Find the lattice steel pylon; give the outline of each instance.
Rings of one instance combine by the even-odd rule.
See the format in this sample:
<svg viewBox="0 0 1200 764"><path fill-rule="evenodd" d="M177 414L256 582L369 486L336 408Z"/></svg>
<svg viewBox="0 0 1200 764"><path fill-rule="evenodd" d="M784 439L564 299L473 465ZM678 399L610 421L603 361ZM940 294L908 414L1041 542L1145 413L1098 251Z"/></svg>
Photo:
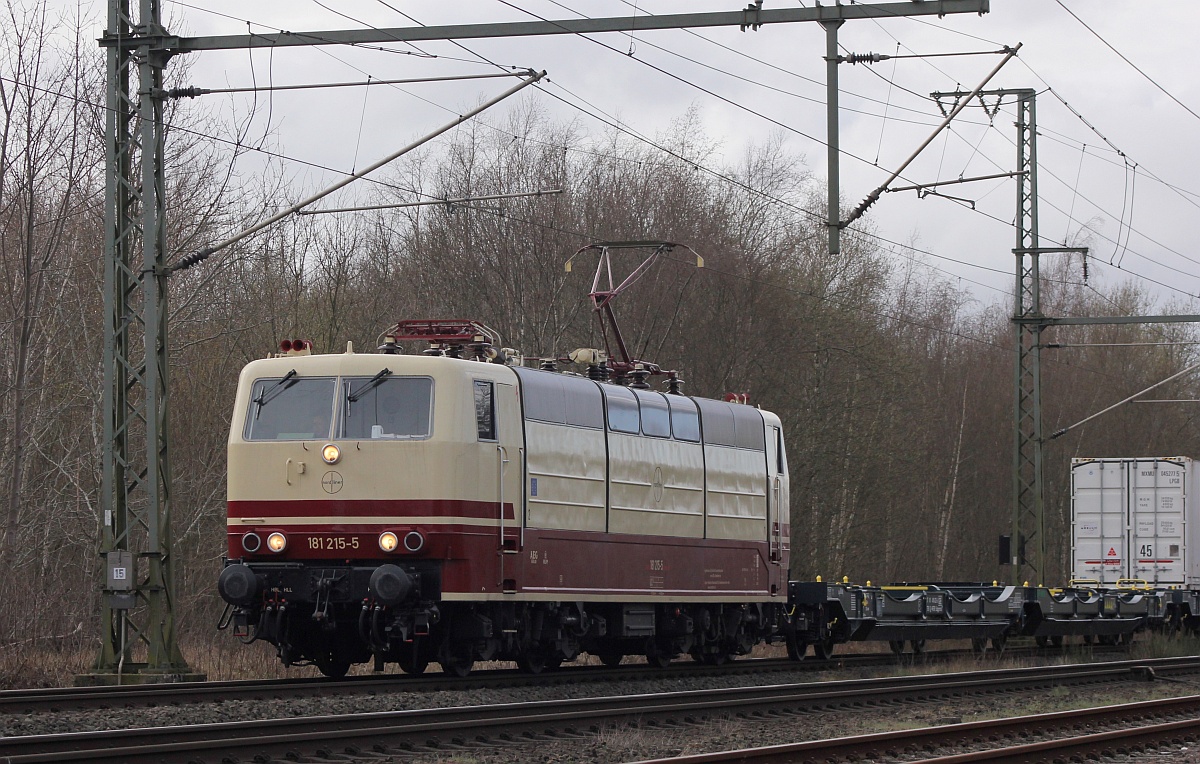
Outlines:
<svg viewBox="0 0 1200 764"><path fill-rule="evenodd" d="M1031 89L991 91L998 96L1015 95L1017 103L1017 175L1016 258L1013 323L1016 354L1014 396L1014 439L1012 533L1012 570L1018 584L1023 577L1021 572L1028 570L1030 583L1038 584L1045 575L1045 534L1040 349L1043 316L1040 303L1036 130L1036 92Z"/></svg>
<svg viewBox="0 0 1200 764"><path fill-rule="evenodd" d="M108 26L101 44L107 48L106 157L104 272L105 311L103 465L100 503L103 514L99 546L108 574L101 605L101 645L91 673L77 678L82 683L120 683L201 678L191 671L179 650L173 606L171 487L168 435L167 311L164 177L163 70L171 55L157 0L138 0L138 19L131 16L130 0L108 0ZM129 88L136 68L137 91ZM135 445L145 442L144 452L138 453Z"/></svg>

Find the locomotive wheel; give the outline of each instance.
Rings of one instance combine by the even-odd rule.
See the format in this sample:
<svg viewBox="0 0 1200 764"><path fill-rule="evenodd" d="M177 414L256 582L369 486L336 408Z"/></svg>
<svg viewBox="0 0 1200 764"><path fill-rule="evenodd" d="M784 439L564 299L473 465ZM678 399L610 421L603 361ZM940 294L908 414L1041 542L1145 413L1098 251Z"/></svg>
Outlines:
<svg viewBox="0 0 1200 764"><path fill-rule="evenodd" d="M473 665L473 660L462 658L454 658L440 663L443 672L449 675L460 678L468 676L472 669Z"/></svg>
<svg viewBox="0 0 1200 764"><path fill-rule="evenodd" d="M522 653L517 657L516 662L518 667L522 672L532 674L540 674L548 667L548 663L545 653L538 650L531 650Z"/></svg>
<svg viewBox="0 0 1200 764"><path fill-rule="evenodd" d="M600 660L601 664L607 667L615 667L620 665L624 656L618 653L601 653L596 656Z"/></svg>
<svg viewBox="0 0 1200 764"><path fill-rule="evenodd" d="M904 640L889 640L889 646L892 652L897 655L901 655L904 650Z"/></svg>
<svg viewBox="0 0 1200 764"><path fill-rule="evenodd" d="M652 667L659 668L665 668L671 664L672 656L656 652L654 653L648 653L646 656L647 663Z"/></svg>
<svg viewBox="0 0 1200 764"><path fill-rule="evenodd" d="M404 673L415 675L419 675L424 673L429 665L429 661L415 658L416 657L406 657L398 661L398 665Z"/></svg>
<svg viewBox="0 0 1200 764"><path fill-rule="evenodd" d="M834 652L834 640L830 637L813 644L815 658L816 657L821 660L829 660L832 656Z"/></svg>
<svg viewBox="0 0 1200 764"><path fill-rule="evenodd" d="M320 658L315 661L318 668L324 676L333 679L340 679L346 676L350 667L350 661L336 658Z"/></svg>
<svg viewBox="0 0 1200 764"><path fill-rule="evenodd" d="M789 659L796 661L803 661L807 650L807 643L800 639L789 636L785 639L787 651Z"/></svg>

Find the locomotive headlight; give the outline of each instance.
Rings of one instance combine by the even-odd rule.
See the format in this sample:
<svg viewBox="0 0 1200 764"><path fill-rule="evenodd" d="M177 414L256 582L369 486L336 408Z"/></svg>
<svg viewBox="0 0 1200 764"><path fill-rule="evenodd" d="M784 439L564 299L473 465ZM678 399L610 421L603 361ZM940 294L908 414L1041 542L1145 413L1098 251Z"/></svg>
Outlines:
<svg viewBox="0 0 1200 764"><path fill-rule="evenodd" d="M390 531L380 534L378 543L381 550L387 553L395 551L399 544L399 540L396 534Z"/></svg>
<svg viewBox="0 0 1200 764"><path fill-rule="evenodd" d="M331 443L324 446L322 450L322 457L325 462L332 465L338 462L340 458L340 450L338 446Z"/></svg>
<svg viewBox="0 0 1200 764"><path fill-rule="evenodd" d="M273 552L278 553L282 552L287 546L287 541L285 535L279 532L273 532L267 537L266 544L268 548Z"/></svg>

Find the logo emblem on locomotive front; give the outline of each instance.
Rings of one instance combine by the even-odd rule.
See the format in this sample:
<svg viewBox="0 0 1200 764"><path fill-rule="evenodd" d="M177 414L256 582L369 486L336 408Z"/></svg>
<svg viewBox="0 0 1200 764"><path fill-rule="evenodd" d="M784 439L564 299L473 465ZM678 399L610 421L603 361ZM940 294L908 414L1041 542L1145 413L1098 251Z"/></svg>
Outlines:
<svg viewBox="0 0 1200 764"><path fill-rule="evenodd" d="M328 471L322 476L321 483L323 489L330 494L335 494L340 491L343 485L343 479L339 471Z"/></svg>

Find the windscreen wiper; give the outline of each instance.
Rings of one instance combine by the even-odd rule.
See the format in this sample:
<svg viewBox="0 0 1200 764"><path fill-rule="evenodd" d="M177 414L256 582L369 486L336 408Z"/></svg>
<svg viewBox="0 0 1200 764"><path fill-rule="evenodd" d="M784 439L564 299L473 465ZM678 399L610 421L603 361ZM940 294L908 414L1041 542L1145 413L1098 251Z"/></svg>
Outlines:
<svg viewBox="0 0 1200 764"><path fill-rule="evenodd" d="M295 378L297 373L296 369L292 369L270 387L263 390L256 398L252 399L252 403L257 405L258 407L255 413L255 419L258 418L262 408L274 395L269 398L267 396L281 387L280 392L297 383L299 380Z"/></svg>
<svg viewBox="0 0 1200 764"><path fill-rule="evenodd" d="M348 403L352 404L356 402L372 389L376 387L393 373L389 369L385 368L357 389L349 394L347 398Z"/></svg>

